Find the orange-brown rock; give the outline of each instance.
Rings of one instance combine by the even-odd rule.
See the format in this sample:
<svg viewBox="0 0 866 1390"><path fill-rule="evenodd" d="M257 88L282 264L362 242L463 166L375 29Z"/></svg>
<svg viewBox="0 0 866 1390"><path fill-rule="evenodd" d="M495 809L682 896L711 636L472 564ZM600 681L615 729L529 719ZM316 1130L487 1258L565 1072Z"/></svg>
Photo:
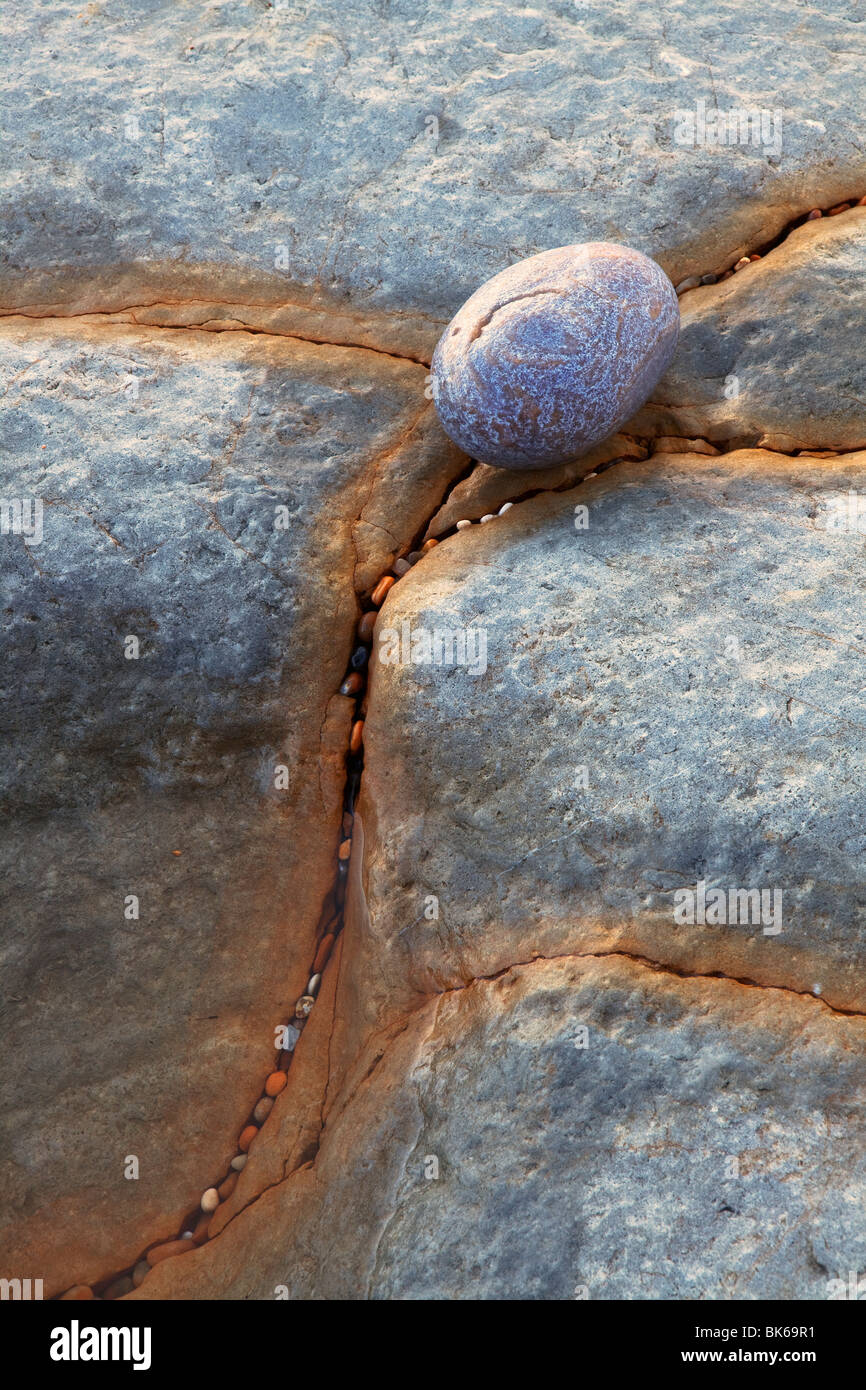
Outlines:
<svg viewBox="0 0 866 1390"><path fill-rule="evenodd" d="M194 1247L194 1241L190 1239L178 1239L155 1247L149 1250L146 1257L150 1265L154 1267L163 1261L179 1255L188 1254Z"/></svg>

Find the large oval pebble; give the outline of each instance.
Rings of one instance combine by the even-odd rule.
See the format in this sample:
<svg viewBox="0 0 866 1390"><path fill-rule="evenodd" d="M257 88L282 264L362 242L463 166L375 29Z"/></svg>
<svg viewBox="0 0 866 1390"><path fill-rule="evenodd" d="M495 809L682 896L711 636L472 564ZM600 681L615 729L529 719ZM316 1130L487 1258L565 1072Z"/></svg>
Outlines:
<svg viewBox="0 0 866 1390"><path fill-rule="evenodd" d="M658 265L640 252L613 243L597 242L560 247L523 260L491 278L465 302L441 337L432 361L432 397L445 432L474 460L516 470L548 467L580 456L621 427L647 399L674 356L679 330L679 307L673 285Z"/></svg>

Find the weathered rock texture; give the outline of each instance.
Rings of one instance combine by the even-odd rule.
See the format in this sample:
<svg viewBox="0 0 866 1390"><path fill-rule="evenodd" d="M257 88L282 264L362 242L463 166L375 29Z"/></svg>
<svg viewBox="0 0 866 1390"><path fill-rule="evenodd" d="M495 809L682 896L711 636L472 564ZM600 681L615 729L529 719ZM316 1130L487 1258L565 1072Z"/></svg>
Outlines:
<svg viewBox="0 0 866 1390"><path fill-rule="evenodd" d="M863 266L866 259L866 206L803 224L766 257L721 284L691 290L681 297L682 329L676 361L653 393L653 402L635 416L626 428L641 435L687 434L718 441L790 451L805 448L851 450L866 446L866 367L860 345L865 309Z"/></svg>
<svg viewBox="0 0 866 1390"><path fill-rule="evenodd" d="M430 8L356 0L279 6L261 0L202 8L59 0L49 7L15 6L4 17L5 250L0 305L111 309L145 304L163 322L189 302L203 320L225 319L428 357L451 314L485 279L521 257L574 241L614 240L654 255L673 279L723 268L778 233L795 215L862 192L863 38L850 0L801 8L792 27L789 0L769 0L744 21L740 0L699 7L669 0L660 9L625 0L602 4L545 0L524 10L492 0ZM766 141L725 144L684 144L683 110L698 120L700 101L709 111L767 113Z"/></svg>
<svg viewBox="0 0 866 1390"><path fill-rule="evenodd" d="M368 834L367 885L371 927L366 946L364 1005L373 1024L430 990L448 988L538 954L618 948L690 970L715 971L821 994L839 1008L865 1009L866 894L861 869L863 695L862 533L835 530L835 501L863 487L866 454L826 461L749 451L713 457L677 454L617 465L569 492L533 498L496 521L444 541L388 595L377 629L485 632L487 669L476 674L466 665L374 664L362 806ZM674 893L705 879L709 885L782 890L785 928L776 936L742 925L707 927L676 924ZM436 921L423 915L428 893L440 900Z"/></svg>
<svg viewBox="0 0 866 1390"><path fill-rule="evenodd" d="M437 538L450 531L460 519L478 520L486 514L498 512L504 502L540 491L564 490L595 470L621 458L645 458L649 449L628 436L618 433L579 459L552 469L536 470L505 470L477 463L468 476L455 484L427 528L427 536Z"/></svg>
<svg viewBox="0 0 866 1390"><path fill-rule="evenodd" d="M390 593L378 627L487 628L488 671L381 664L373 671L359 853L337 991L320 1146L308 1165L269 1179L202 1252L160 1266L136 1297L293 1298L817 1298L865 1257L862 1069L866 1042L859 825L862 664L856 533L829 529L834 500L863 482L866 456L823 462L752 451L718 457L678 454L618 465L569 493L532 499L489 526L448 539ZM673 894L696 883L782 891L782 932L765 936L761 923L676 925ZM575 507L588 508L588 527L575 530Z"/></svg>
<svg viewBox="0 0 866 1390"><path fill-rule="evenodd" d="M722 269L776 237L795 216L863 194L864 37L848 0L800 9L772 0L744 16L739 0L698 9L678 1L410 7L373 1L278 9L262 0L201 8L61 0L4 11L1 298L3 393L1 498L44 498L44 543L0 535L5 620L2 671L2 1000L5 1055L2 1274L46 1278L46 1293L117 1272L177 1225L223 1168L271 1061L271 1035L302 986L321 897L331 886L348 707L333 695L350 647L356 606L400 547L541 488L565 487L615 457L632 457L572 492L522 503L497 522L447 540L392 592L382 620L487 627L487 673L379 666L368 719L363 834L357 831L348 924L291 1074L208 1247L156 1268L135 1297L173 1297L419 1297L825 1297L827 1278L866 1266L862 1129L863 1019L863 991L861 535L823 526L831 497L863 486L865 455L830 462L758 453L640 458L670 435L793 449L863 446L861 212L801 230L721 287L686 293L681 351L648 410L580 466L497 481L446 445L426 394L426 362L445 323L479 283L524 256L579 240L621 241L656 257L672 279ZM672 892L697 880L783 890L784 931L676 925ZM677 145L679 111L759 111L772 100L781 142ZM277 761L292 771L287 794L272 784ZM122 1178L126 1154L142 1163L137 1183ZM129 893L140 896L140 921L122 916ZM123 658L128 634L141 638L139 661Z"/></svg>
<svg viewBox="0 0 866 1390"><path fill-rule="evenodd" d="M435 506L447 475L465 462L444 440L424 395L424 369L373 353L255 337L9 320L0 333L6 392L2 405L3 498L44 498L42 544L3 534L2 791L5 827L2 874L4 1043L16 1065L4 1069L3 1264L46 1281L46 1293L120 1269L153 1240L174 1235L184 1214L225 1167L272 1060L274 1032L305 985L319 911L333 883L351 702L335 695L351 646L358 589L372 581ZM140 1160L138 1181L123 1177L128 1154ZM126 898L139 898L140 920L125 918ZM138 660L124 657L129 635L141 643ZM288 789L274 785L277 765L288 767Z"/></svg>
<svg viewBox="0 0 866 1390"><path fill-rule="evenodd" d="M604 960L570 957L530 965L443 995L420 1010L378 1059L368 1054L343 1107L329 1118L316 1164L268 1190L203 1251L161 1264L133 1298L274 1298L281 1285L291 1298L626 1299L827 1298L828 1280L864 1264L866 1231L857 1215L866 1176L862 1134L866 1019L836 1016L820 1002L722 980L676 979L619 956Z"/></svg>

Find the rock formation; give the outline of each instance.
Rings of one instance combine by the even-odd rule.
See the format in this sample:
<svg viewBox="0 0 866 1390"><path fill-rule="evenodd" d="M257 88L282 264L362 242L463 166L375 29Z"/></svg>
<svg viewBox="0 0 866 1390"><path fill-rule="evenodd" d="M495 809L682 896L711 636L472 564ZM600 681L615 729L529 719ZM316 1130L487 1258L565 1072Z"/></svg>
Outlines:
<svg viewBox="0 0 866 1390"><path fill-rule="evenodd" d="M3 644L2 1103L0 1274L45 1279L45 1293L156 1299L825 1298L828 1279L866 1268L864 1188L863 555L866 425L862 357L863 37L842 0L797 12L774 0L748 15L732 0L703 13L633 4L454 5L425 12L381 3L151 7L61 3L4 14L7 152L0 299ZM429 358L445 324L476 286L525 255L590 239L629 244L655 259L680 289L681 347L645 409L588 457L553 469L508 474L468 459L443 435L430 401ZM285 1085L239 1147L274 1065L275 1037L319 972ZM195 1229L180 1253L148 1263L146 1253ZM214 1187L219 1201L203 1223L195 1213ZM726 114L723 144L706 132Z"/></svg>

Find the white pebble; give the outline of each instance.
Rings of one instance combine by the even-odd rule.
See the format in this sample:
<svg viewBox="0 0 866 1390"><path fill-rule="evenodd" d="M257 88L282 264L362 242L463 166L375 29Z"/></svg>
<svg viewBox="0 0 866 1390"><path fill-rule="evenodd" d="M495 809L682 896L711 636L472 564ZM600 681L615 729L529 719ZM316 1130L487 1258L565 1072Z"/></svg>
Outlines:
<svg viewBox="0 0 866 1390"><path fill-rule="evenodd" d="M321 973L317 973L310 978L306 990L306 995L315 997L318 991L321 981Z"/></svg>
<svg viewBox="0 0 866 1390"><path fill-rule="evenodd" d="M464 530L472 526L472 522L467 519L461 519L456 524L456 530Z"/></svg>
<svg viewBox="0 0 866 1390"><path fill-rule="evenodd" d="M501 516L505 514L508 510L512 508L514 504L510 500L501 507L498 514Z"/></svg>
<svg viewBox="0 0 866 1390"><path fill-rule="evenodd" d="M181 1234L181 1239L192 1239L194 1234L192 1230L186 1230Z"/></svg>
<svg viewBox="0 0 866 1390"><path fill-rule="evenodd" d="M403 558L399 558L394 563L392 567L393 573L399 578L406 574L410 570L411 566L407 559Z"/></svg>
<svg viewBox="0 0 866 1390"><path fill-rule="evenodd" d="M483 524L495 519L496 519L496 515L492 513L483 515L480 519L481 524Z"/></svg>
<svg viewBox="0 0 866 1390"><path fill-rule="evenodd" d="M219 1204L219 1195L216 1188L211 1187L205 1191L201 1199L201 1208L203 1212L208 1214L214 1212Z"/></svg>
<svg viewBox="0 0 866 1390"><path fill-rule="evenodd" d="M248 1155L245 1153L240 1153L233 1158L230 1165L233 1170L237 1172L241 1172L247 1163Z"/></svg>

